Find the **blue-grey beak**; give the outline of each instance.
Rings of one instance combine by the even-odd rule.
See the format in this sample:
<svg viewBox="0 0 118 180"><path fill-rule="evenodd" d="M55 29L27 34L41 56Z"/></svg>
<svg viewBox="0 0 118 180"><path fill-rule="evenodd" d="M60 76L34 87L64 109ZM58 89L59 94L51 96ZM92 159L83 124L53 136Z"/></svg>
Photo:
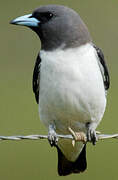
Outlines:
<svg viewBox="0 0 118 180"><path fill-rule="evenodd" d="M33 27L38 27L38 26L40 22L39 20L34 17L32 17L32 14L27 14L29 15L26 15L19 17L15 19L10 22L12 24L24 26Z"/></svg>

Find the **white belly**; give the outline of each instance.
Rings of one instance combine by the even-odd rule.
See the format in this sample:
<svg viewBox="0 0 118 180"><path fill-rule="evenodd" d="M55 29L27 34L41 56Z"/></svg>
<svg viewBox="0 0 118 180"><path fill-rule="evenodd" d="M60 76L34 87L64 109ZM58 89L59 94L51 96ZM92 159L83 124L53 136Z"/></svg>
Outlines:
<svg viewBox="0 0 118 180"><path fill-rule="evenodd" d="M96 128L103 116L105 109L106 104L106 100L104 86L100 70L98 64L97 60L97 56L94 49L91 45L87 44L82 47L74 49L66 50L67 51L58 50L53 52L49 52L41 51L40 55L42 60L41 64L40 79L40 86L39 107L40 118L47 128L51 123L54 124L58 133L67 134L69 125L73 130L77 131L81 130L86 132L86 122L94 122Z"/></svg>

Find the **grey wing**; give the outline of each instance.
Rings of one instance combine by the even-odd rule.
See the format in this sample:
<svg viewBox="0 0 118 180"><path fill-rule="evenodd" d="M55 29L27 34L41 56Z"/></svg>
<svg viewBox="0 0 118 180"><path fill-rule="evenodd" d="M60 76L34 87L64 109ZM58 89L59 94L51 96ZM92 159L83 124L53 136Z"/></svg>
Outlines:
<svg viewBox="0 0 118 180"><path fill-rule="evenodd" d="M38 54L35 64L33 72L33 80L32 81L33 91L35 95L35 98L38 105L39 102L39 89L40 77L40 73L41 59L39 55L40 54Z"/></svg>
<svg viewBox="0 0 118 180"><path fill-rule="evenodd" d="M98 62L100 69L103 79L104 85L106 91L109 89L110 85L110 78L108 69L107 65L105 61L104 55L101 49L97 47L94 45L94 47L96 50L98 57Z"/></svg>

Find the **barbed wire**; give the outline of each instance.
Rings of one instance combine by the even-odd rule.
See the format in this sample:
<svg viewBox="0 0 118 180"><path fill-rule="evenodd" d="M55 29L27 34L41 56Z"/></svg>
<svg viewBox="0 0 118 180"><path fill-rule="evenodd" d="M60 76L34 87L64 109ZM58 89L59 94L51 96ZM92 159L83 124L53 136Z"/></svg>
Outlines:
<svg viewBox="0 0 118 180"><path fill-rule="evenodd" d="M48 135L27 135L25 136L21 135L18 135L14 136L0 136L0 141L9 140L13 140L17 141L24 140L37 140L44 139L48 139ZM113 138L118 138L118 134L97 134L97 139L100 140L108 139ZM71 135L63 135L57 134L57 137L60 139L64 138L65 139L69 139L74 140L74 137ZM81 139L80 141L82 141Z"/></svg>

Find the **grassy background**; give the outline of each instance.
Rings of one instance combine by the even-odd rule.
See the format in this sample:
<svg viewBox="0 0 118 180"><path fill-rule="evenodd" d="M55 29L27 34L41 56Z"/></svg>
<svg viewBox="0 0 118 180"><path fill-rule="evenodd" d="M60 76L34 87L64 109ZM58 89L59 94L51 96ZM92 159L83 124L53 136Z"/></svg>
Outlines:
<svg viewBox="0 0 118 180"><path fill-rule="evenodd" d="M79 0L75 1L69 0L36 0L32 1L16 0L6 0L2 1L1 0L0 13L0 69L0 135L31 134L45 134L46 132L44 126L40 123L38 115L38 107L35 102L34 96L32 90L32 73L35 60L40 47L40 42L36 35L27 28L12 26L9 23L10 20L16 17L27 13L31 13L34 8L43 4L61 4L66 5L76 10L87 24L93 38L94 43L103 49L109 68L111 76L111 87L109 91L107 108L103 120L98 129L105 133L118 133L117 109L118 105L117 103L118 81L118 59L117 61L118 53L118 1L104 0L91 0L87 1ZM85 179L89 180L93 179L97 180L101 179L114 180L118 180L118 144L117 140L106 140L106 141L98 142L94 148L91 144L88 144L87 150L88 168L85 173L78 175L71 175L67 177L59 177L57 174L57 158L56 149L50 147L47 141L40 141L0 142L0 179L7 180L37 180L39 179L44 180L48 179L55 180L61 179L74 180L78 179L85 180Z"/></svg>

